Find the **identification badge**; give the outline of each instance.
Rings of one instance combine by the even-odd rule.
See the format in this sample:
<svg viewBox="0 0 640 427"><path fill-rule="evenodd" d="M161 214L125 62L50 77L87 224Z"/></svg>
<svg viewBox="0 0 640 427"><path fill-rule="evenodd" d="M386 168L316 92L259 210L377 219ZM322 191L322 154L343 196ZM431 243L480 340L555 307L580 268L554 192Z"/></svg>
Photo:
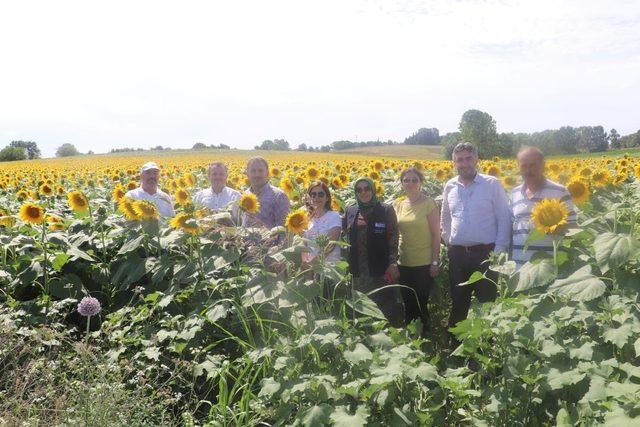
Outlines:
<svg viewBox="0 0 640 427"><path fill-rule="evenodd" d="M378 222L374 223L374 225L376 228L386 228L386 223Z"/></svg>

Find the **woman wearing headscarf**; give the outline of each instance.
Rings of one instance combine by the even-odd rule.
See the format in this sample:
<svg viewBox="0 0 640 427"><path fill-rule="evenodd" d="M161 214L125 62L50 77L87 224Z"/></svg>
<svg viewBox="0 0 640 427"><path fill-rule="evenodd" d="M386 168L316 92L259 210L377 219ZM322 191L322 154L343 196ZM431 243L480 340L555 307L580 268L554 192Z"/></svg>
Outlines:
<svg viewBox="0 0 640 427"><path fill-rule="evenodd" d="M356 180L354 184L355 197L357 204L347 208L343 221L343 230L348 238L350 246L347 259L353 279L353 288L366 294L396 281L398 277L398 232L396 214L392 206L381 202L377 199L375 184L370 178L363 177ZM391 324L395 326L399 324L398 307L395 288L389 288L373 293L370 297L378 306Z"/></svg>

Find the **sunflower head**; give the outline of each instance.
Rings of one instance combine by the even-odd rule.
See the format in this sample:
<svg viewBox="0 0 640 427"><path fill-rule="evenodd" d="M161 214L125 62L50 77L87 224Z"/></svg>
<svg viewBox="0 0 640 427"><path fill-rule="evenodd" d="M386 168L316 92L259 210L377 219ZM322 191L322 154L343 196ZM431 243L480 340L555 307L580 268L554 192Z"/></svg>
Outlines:
<svg viewBox="0 0 640 427"><path fill-rule="evenodd" d="M0 227L4 227L8 228L12 227L15 223L16 220L15 217L8 215L8 214L5 210L1 209L0 210Z"/></svg>
<svg viewBox="0 0 640 427"><path fill-rule="evenodd" d="M78 212L86 212L89 206L88 201L85 195L80 191L76 190L71 192L67 195L68 202L73 211Z"/></svg>
<svg viewBox="0 0 640 427"><path fill-rule="evenodd" d="M117 185L114 189L112 193L112 194L114 201L119 202L125 197L126 191L122 185Z"/></svg>
<svg viewBox="0 0 640 427"><path fill-rule="evenodd" d="M302 209L298 209L288 214L288 215L285 221L285 227L292 233L296 234L300 234L304 232L307 228L309 224L309 218L306 210Z"/></svg>
<svg viewBox="0 0 640 427"><path fill-rule="evenodd" d="M189 203L191 198L190 199L190 195L188 191L182 188L179 188L174 194L174 196L178 204L182 206Z"/></svg>
<svg viewBox="0 0 640 427"><path fill-rule="evenodd" d="M197 224L195 220L191 215L184 213L179 213L171 220L170 224L171 228L180 229L187 233L192 234L197 234L198 230Z"/></svg>
<svg viewBox="0 0 640 427"><path fill-rule="evenodd" d="M244 211L251 214L259 212L260 208L260 204L258 199L256 195L252 193L244 193L241 197L239 203L239 207Z"/></svg>
<svg viewBox="0 0 640 427"><path fill-rule="evenodd" d="M573 179L567 184L567 188L570 194L573 201L575 205L580 205L584 203L589 200L590 196L590 192L588 184L582 180L578 179Z"/></svg>
<svg viewBox="0 0 640 427"><path fill-rule="evenodd" d="M57 216L48 214L46 216L46 221L49 225L49 230L54 231L59 231L64 230L64 224L63 219Z"/></svg>
<svg viewBox="0 0 640 427"><path fill-rule="evenodd" d="M543 199L534 206L531 213L532 220L535 227L537 229L545 234L553 234L558 232L562 226L566 225L569 212L567 206L559 199Z"/></svg>
<svg viewBox="0 0 640 427"><path fill-rule="evenodd" d="M159 214L156 206L152 202L145 200L138 200L133 203L133 208L138 215L141 219L150 220L156 220Z"/></svg>
<svg viewBox="0 0 640 427"><path fill-rule="evenodd" d="M135 201L127 197L123 197L118 204L119 209L123 214L127 220L136 221L140 219L140 217L136 210L134 209L134 205Z"/></svg>
<svg viewBox="0 0 640 427"><path fill-rule="evenodd" d="M45 182L41 186L40 184L39 191L40 193L46 196L50 196L53 195L54 191L53 186Z"/></svg>
<svg viewBox="0 0 640 427"><path fill-rule="evenodd" d="M20 219L31 224L37 225L42 224L44 216L44 211L42 207L34 203L25 203L20 207L19 214Z"/></svg>

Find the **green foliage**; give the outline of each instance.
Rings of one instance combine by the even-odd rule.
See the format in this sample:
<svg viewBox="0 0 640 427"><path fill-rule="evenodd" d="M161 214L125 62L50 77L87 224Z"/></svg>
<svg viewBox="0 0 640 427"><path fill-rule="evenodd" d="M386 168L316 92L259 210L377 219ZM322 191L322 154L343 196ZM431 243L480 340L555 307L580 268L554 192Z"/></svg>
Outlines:
<svg viewBox="0 0 640 427"><path fill-rule="evenodd" d="M14 161L23 160L27 159L27 155L25 149L20 147L14 147L8 146L0 150L0 161Z"/></svg>
<svg viewBox="0 0 640 427"><path fill-rule="evenodd" d="M28 159L37 159L41 157L41 153L38 147L36 142L32 141L25 141L19 140L17 141L13 141L10 143L10 147L24 148Z"/></svg>
<svg viewBox="0 0 640 427"><path fill-rule="evenodd" d="M73 144L67 143L65 143L56 149L56 157L66 157L79 155L80 153Z"/></svg>

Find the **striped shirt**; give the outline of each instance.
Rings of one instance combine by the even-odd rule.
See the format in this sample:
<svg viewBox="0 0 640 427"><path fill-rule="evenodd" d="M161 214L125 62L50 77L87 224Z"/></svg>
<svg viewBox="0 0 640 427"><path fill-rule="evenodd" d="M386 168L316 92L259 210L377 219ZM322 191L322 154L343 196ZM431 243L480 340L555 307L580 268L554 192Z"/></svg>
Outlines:
<svg viewBox="0 0 640 427"><path fill-rule="evenodd" d="M575 224L576 218L575 208L569 192L566 187L545 178L543 186L534 194L532 198L528 198L525 193L525 185L521 184L511 190L512 232L512 254L511 259L515 261L518 269L531 258L536 251L545 251L552 254L553 248L552 238L547 236L530 244L525 252L523 249L529 234L534 228L531 218L531 213L535 204L545 199L559 199L566 204L569 211L569 215L567 221L570 224Z"/></svg>

